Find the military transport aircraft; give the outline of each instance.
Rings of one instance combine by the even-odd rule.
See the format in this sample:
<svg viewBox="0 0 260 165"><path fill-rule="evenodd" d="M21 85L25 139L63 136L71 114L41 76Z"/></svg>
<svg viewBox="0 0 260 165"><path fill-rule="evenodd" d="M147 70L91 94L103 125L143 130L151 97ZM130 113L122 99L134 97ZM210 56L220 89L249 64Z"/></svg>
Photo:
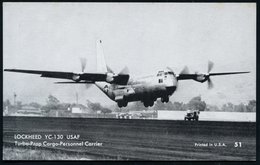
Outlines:
<svg viewBox="0 0 260 165"><path fill-rule="evenodd" d="M178 74L174 73L172 69L168 67L153 76L149 76L141 78L134 80L130 79L128 68L126 67L120 72L116 74L106 65L104 56L103 51L101 46L102 42L100 39L97 43L97 73L90 73L84 72L86 64L86 60L81 58L81 66L82 70L78 73L70 72L48 71L33 70L13 69L5 69L4 71L25 73L34 74L38 74L42 77L64 79L72 80L73 81L57 82L55 83L62 84L75 84L79 83L88 84L94 84L100 89L111 99L116 102L120 108L127 106L128 102L139 101L143 102L144 107L153 106L155 101L160 97L162 102L168 102L170 97L175 91L177 87L178 81L183 80L187 80L191 79L202 83L207 81L209 89L213 87L213 84L210 78L212 76L249 73L250 72L236 72L214 73L210 73L213 67L213 63L209 61L208 66L208 73L196 73L190 74L188 68L186 67Z"/></svg>

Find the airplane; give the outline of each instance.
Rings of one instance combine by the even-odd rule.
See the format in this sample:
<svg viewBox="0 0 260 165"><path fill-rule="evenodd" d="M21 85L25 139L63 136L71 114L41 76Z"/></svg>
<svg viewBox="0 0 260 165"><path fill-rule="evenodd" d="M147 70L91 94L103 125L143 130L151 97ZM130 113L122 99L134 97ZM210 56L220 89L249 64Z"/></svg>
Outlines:
<svg viewBox="0 0 260 165"><path fill-rule="evenodd" d="M127 106L129 102L141 101L145 107L153 106L155 101L159 98L161 99L161 102L165 103L169 102L169 97L176 91L179 81L184 80L192 80L203 83L207 81L209 90L214 86L210 78L211 76L215 76L235 74L240 74L249 73L251 72L233 72L215 73L211 73L214 64L210 60L208 63L208 73L197 73L190 74L187 66L178 74L174 73L170 67L167 67L163 70L159 71L155 74L151 76L142 77L136 80L130 79L129 71L126 66L122 71L118 73L114 73L110 67L106 65L106 64L102 47L102 42L100 39L97 43L97 73L90 73L84 72L86 65L86 59L81 58L81 72L70 72L48 71L35 70L13 69L4 69L4 71L13 72L33 74L38 74L42 77L48 78L67 79L73 81L56 82L54 83L61 84L94 84L112 100L116 102L119 108Z"/></svg>

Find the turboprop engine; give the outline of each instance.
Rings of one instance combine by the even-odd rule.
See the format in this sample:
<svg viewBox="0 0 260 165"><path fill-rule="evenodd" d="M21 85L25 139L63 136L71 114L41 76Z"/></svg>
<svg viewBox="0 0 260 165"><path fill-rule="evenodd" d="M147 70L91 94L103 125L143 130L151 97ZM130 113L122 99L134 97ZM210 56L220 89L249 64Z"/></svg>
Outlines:
<svg viewBox="0 0 260 165"><path fill-rule="evenodd" d="M212 69L214 65L214 63L210 61L208 63L208 72L206 74L200 73L196 73L197 76L196 77L194 80L202 83L206 81L208 82L208 87L209 89L213 87L213 84L210 78L211 75L210 72Z"/></svg>

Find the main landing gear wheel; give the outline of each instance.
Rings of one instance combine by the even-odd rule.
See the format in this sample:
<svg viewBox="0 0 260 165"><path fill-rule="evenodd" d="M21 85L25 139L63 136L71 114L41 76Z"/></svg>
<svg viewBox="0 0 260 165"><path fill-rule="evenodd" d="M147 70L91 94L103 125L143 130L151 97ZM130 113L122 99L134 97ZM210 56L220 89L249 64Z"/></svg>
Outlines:
<svg viewBox="0 0 260 165"><path fill-rule="evenodd" d="M154 104L154 102L152 101L149 103L150 104L148 105L152 107Z"/></svg>
<svg viewBox="0 0 260 165"><path fill-rule="evenodd" d="M117 103L119 108L124 107L126 107L128 103L129 102L123 101L121 101Z"/></svg>
<svg viewBox="0 0 260 165"><path fill-rule="evenodd" d="M152 101L148 102L145 102L143 103L145 107L147 107L151 106L151 108L154 104L154 102Z"/></svg>
<svg viewBox="0 0 260 165"><path fill-rule="evenodd" d="M148 105L149 107L148 102L145 102L143 103L145 107L148 107Z"/></svg>
<svg viewBox="0 0 260 165"><path fill-rule="evenodd" d="M168 103L169 101L169 97L163 97L161 98L161 102L165 103L163 102Z"/></svg>

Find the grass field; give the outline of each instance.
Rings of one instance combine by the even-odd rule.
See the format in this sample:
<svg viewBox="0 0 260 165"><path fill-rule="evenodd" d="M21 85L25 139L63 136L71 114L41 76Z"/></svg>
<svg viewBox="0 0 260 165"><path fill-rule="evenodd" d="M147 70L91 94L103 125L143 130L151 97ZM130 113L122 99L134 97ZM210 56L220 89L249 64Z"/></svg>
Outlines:
<svg viewBox="0 0 260 165"><path fill-rule="evenodd" d="M256 122L211 122L207 121L191 122L179 121L139 120L100 119L74 118L47 118L25 117L3 117L3 142L14 143L14 134L39 134L43 136L50 134L61 134L65 136L68 134L79 134L81 138L73 141L87 141L93 142L97 141L104 144L100 147L57 147L52 149L66 151L66 153L61 153L57 152L58 155L51 157L56 160L70 160L68 159L78 160L77 154L67 154L71 152L77 153L85 158L89 158L93 160L102 160L106 159L121 160L171 160L175 161L190 160L202 160L237 161L254 161L256 158ZM194 143L225 143L225 147L218 146L216 147L196 147ZM45 160L46 156L36 157L41 154L37 150L32 152L36 160ZM17 155L18 158L13 157L13 159L27 160L28 156L24 158L21 156ZM241 147L234 147L235 142L241 142ZM5 152L4 157L5 161L10 158ZM35 141L41 142L46 139L40 139ZM54 142L60 140L51 140ZM64 140L65 141L71 141L73 140ZM44 154L47 155L49 151Z"/></svg>
<svg viewBox="0 0 260 165"><path fill-rule="evenodd" d="M72 154L68 154L59 150L54 152L52 151L41 149L20 148L17 147L3 147L3 160L92 160L88 158L88 156L75 153L74 155Z"/></svg>

